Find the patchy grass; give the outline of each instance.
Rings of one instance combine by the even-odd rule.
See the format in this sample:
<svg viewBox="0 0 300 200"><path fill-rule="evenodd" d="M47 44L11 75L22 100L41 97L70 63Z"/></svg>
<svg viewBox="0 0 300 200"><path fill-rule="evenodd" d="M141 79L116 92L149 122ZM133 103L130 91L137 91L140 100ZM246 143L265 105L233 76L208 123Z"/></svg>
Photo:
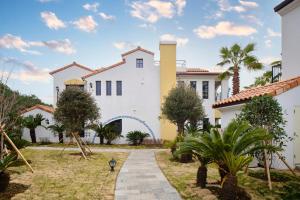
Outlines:
<svg viewBox="0 0 300 200"><path fill-rule="evenodd" d="M270 170L273 176L276 181L272 182L273 190L271 191L269 190L267 182L264 178L263 170L257 171L250 170L248 174L252 176L246 176L243 172L239 172L238 176L239 178L239 185L247 191L251 195L252 199L259 200L268 199L268 200L291 199L300 199L299 192L300 194L300 179L299 174L296 178L287 171ZM198 162L184 164L171 160L171 153L167 151L156 152L156 158L160 167L170 182L180 193L184 199L194 200L195 199L206 199L207 195L203 195L203 191L205 193L208 191L204 191L198 187L196 187L196 178L197 170L199 166ZM216 165L212 164L208 166L208 183L215 183L220 180L218 170ZM211 188L209 184L208 187L214 194L218 189L215 184L214 187ZM294 196L290 197L287 196L294 192Z"/></svg>
<svg viewBox="0 0 300 200"><path fill-rule="evenodd" d="M11 181L9 186L5 193L0 193L0 199L16 199L14 200L44 199L114 199L114 188L117 175L122 165L127 157L127 153L112 153L108 152L102 153L94 153L89 160L84 160L81 156L79 152L64 152L61 156L59 151L40 151L27 149L22 151L24 155L30 162L34 170L32 174L20 160L8 169L11 175ZM117 164L115 172L111 173L109 170L108 162L112 157L117 160Z"/></svg>
<svg viewBox="0 0 300 200"><path fill-rule="evenodd" d="M159 144L148 144L136 146L132 145L124 144L114 144L110 145L102 144L104 145L98 144L88 144L89 147L94 148L114 148L131 149L157 149L164 148L163 145ZM35 146L50 147L78 147L77 144L67 144L55 143L45 144L40 143L36 144L31 144L31 146Z"/></svg>

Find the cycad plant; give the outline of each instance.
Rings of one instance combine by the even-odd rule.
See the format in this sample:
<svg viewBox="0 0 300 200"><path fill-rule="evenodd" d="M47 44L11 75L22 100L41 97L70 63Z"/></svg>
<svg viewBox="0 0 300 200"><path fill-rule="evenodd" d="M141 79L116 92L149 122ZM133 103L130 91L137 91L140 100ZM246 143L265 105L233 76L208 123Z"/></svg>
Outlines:
<svg viewBox="0 0 300 200"><path fill-rule="evenodd" d="M107 131L107 126L106 126L101 123L96 123L89 125L85 128L90 129L96 132L97 136L98 135L100 139L100 144L104 144L104 136L106 129Z"/></svg>
<svg viewBox="0 0 300 200"><path fill-rule="evenodd" d="M128 132L127 136L126 134L127 141L128 141L133 145L138 145L142 144L145 138L151 136L147 133L143 133L145 132L134 130L136 131L132 131Z"/></svg>
<svg viewBox="0 0 300 200"><path fill-rule="evenodd" d="M239 93L240 89L240 75L239 77L241 67L243 66L247 68L249 70L258 70L263 68L263 66L258 60L252 53L255 49L255 44L251 43L242 48L239 44L235 44L230 47L231 48L226 47L222 47L220 51L220 56L222 60L218 65L221 66L229 65L229 67L225 72L220 75L220 78L223 79L229 76L233 76L232 84L233 90L233 95Z"/></svg>
<svg viewBox="0 0 300 200"><path fill-rule="evenodd" d="M51 129L51 130L55 135L58 134L59 139L59 143L63 143L64 142L63 139L63 134L65 131L65 126L63 124L59 124L58 123L51 125L46 128L50 129Z"/></svg>
<svg viewBox="0 0 300 200"><path fill-rule="evenodd" d="M6 169L16 160L17 156L14 154L10 154L4 157L4 158L0 160L0 192L1 192L5 191L8 186L10 180L10 176L9 173L6 172Z"/></svg>
<svg viewBox="0 0 300 200"><path fill-rule="evenodd" d="M105 126L105 131L103 133L104 138L106 139L106 143L107 145L111 145L113 140L117 139L121 137L124 137L122 136L120 131L116 130L116 127L112 125L109 125L109 124Z"/></svg>
<svg viewBox="0 0 300 200"><path fill-rule="evenodd" d="M38 114L34 116L33 115L29 115L29 116L23 118L22 122L22 126L28 128L30 132L30 136L32 141L32 143L36 143L36 136L35 129L39 126L41 126L41 123L44 119L42 115L40 114Z"/></svg>

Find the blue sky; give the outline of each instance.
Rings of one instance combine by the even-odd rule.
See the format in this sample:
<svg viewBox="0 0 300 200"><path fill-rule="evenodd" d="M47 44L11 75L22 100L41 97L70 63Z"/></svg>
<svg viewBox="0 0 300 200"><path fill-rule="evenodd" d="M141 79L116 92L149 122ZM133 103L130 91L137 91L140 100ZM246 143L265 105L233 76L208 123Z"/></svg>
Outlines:
<svg viewBox="0 0 300 200"><path fill-rule="evenodd" d="M12 88L26 94L35 94L47 103L52 103L52 78L47 72L75 61L92 68L105 67L121 60L120 54L139 45L155 53L155 59L159 61L159 40L177 40L178 45L176 58L186 60L188 66L193 67L212 68L220 61L219 50L222 46L229 46L236 42L242 45L252 42L257 44L255 54L266 66L272 61L280 59L281 48L280 19L279 15L272 10L281 0L157 0L88 0L84 1L74 0L1 0L0 5L0 68L3 74L11 73L9 84ZM241 78L242 87L251 84L256 76L262 73L242 71Z"/></svg>

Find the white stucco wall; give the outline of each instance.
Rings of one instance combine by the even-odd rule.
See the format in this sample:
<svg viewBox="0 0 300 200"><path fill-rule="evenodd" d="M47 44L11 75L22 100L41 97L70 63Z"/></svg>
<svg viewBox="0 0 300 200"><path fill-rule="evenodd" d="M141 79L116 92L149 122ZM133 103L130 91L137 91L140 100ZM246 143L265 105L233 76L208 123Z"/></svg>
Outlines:
<svg viewBox="0 0 300 200"><path fill-rule="evenodd" d="M72 79L81 79L81 77L87 74L92 73L90 71L83 69L75 65L73 66L68 68L64 70L58 72L52 75L53 77L53 103L54 107L56 107L57 95L56 87L58 86L59 88L59 95L65 88L65 86L64 81Z"/></svg>
<svg viewBox="0 0 300 200"><path fill-rule="evenodd" d="M231 121L238 115L239 115L241 111L244 104L238 104L240 105L236 105L224 107L218 108L218 109L222 114L221 123L221 127L222 129L226 128Z"/></svg>
<svg viewBox="0 0 300 200"><path fill-rule="evenodd" d="M126 62L125 64L113 68L90 77L86 78L87 84L86 89L92 94L101 110L101 121L104 123L113 118L120 116L130 116L135 117L145 122L153 131L155 135L155 138L160 138L159 129L160 125L159 121L160 109L160 97L159 88L160 82L159 77L159 66L155 66L153 55L151 55L142 51L137 51L124 57ZM122 135L125 136L129 131L138 130L149 132L144 125L132 119L122 119ZM116 96L116 81L122 81L122 96ZM106 81L112 81L112 95L107 97L106 93ZM95 81L101 81L101 96L96 96ZM136 58L143 58L144 68L136 68ZM127 139L125 137L116 142L123 142ZM90 89L90 83L94 86Z"/></svg>
<svg viewBox="0 0 300 200"><path fill-rule="evenodd" d="M215 120L214 111L212 107L212 106L215 102L215 82L219 80L217 75L177 75L177 81L184 81L185 85L190 85L190 81L195 81L197 82L196 89L197 92L201 99L202 99L202 81L209 81L209 94L208 99L203 99L203 106L205 110L205 113L209 119L210 123L213 125L215 124ZM223 80L221 83L222 93L221 91L222 97L227 97L228 89L228 80Z"/></svg>
<svg viewBox="0 0 300 200"><path fill-rule="evenodd" d="M53 116L53 114L40 109L35 109L33 110L32 110L23 114L22 116L25 117L31 115L35 116L36 114L40 114L45 118L44 122L43 120L41 124L42 126L39 126L35 129L36 137L37 142L46 141L52 142L54 143L58 143L59 139L58 140L58 136L56 136L48 129L46 129L43 126L48 127L46 126L48 126L54 123ZM22 138L30 142L31 142L31 139L29 129L25 128L23 128ZM46 123L46 120L47 119L49 120L49 124Z"/></svg>
<svg viewBox="0 0 300 200"><path fill-rule="evenodd" d="M300 76L300 20L300 1L296 0L296 1L292 3L284 8L279 12L282 16L282 79L285 80L293 77Z"/></svg>

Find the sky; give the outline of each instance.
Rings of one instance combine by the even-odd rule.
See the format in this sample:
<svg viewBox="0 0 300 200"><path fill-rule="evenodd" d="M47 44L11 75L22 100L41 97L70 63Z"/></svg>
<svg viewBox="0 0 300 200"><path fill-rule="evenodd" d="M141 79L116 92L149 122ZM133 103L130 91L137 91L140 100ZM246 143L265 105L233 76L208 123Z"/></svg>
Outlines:
<svg viewBox="0 0 300 200"><path fill-rule="evenodd" d="M53 82L49 72L74 61L94 69L111 65L121 60L121 54L138 46L142 47L155 53L155 60L159 60L159 40L177 40L177 60L186 60L187 67L196 67L214 69L217 63L221 61L219 52L221 47L230 46L237 43L243 46L249 43L256 43L256 49L254 54L265 66L265 70L269 69L269 64L273 61L281 59L281 37L280 16L272 9L283 0L1 0L0 5L0 66L1 74L10 75L8 86L25 94L34 94L47 103L52 103ZM252 72L241 70L241 87L252 84L255 78L264 72Z"/></svg>

